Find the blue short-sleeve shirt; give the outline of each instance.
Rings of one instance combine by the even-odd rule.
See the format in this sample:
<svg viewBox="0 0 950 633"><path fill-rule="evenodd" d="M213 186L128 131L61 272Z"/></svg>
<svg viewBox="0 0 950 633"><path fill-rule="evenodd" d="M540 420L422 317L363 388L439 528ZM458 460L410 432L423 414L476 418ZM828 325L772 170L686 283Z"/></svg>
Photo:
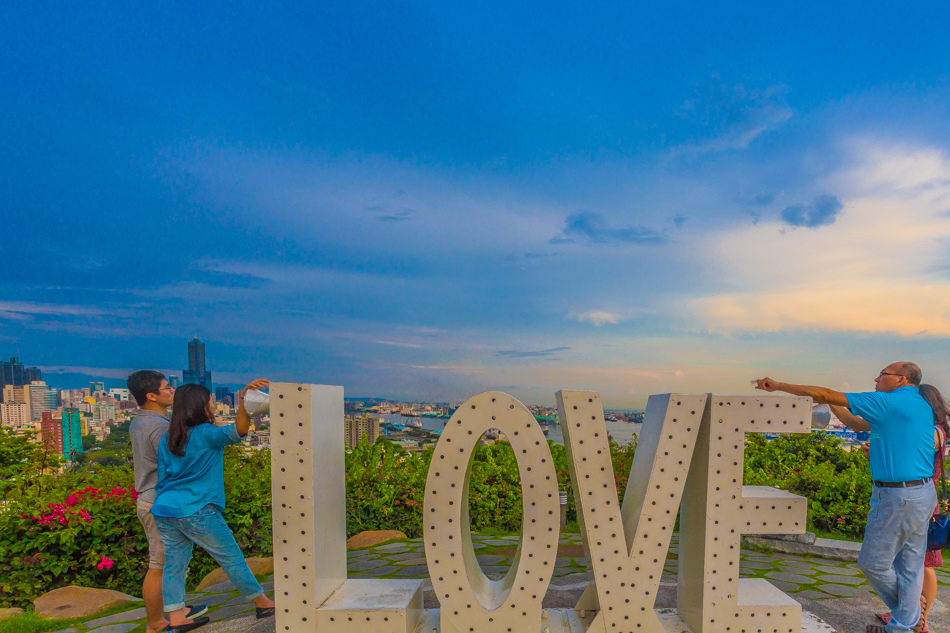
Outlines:
<svg viewBox="0 0 950 633"><path fill-rule="evenodd" d="M225 507L225 497L223 481L223 450L225 446L238 443L243 439L237 432L234 424L218 427L211 424L201 424L190 431L183 458L173 455L167 447L167 433L159 442L158 459L158 481L156 488L157 495L150 511L155 516L180 518L190 516L208 504L214 504L222 511Z"/></svg>
<svg viewBox="0 0 950 633"><path fill-rule="evenodd" d="M851 412L867 421L871 428L871 446L870 463L872 479L878 481L896 482L920 480L933 477L934 443L934 417L932 409L919 393L919 388L912 386L903 386L891 392L846 393Z"/></svg>

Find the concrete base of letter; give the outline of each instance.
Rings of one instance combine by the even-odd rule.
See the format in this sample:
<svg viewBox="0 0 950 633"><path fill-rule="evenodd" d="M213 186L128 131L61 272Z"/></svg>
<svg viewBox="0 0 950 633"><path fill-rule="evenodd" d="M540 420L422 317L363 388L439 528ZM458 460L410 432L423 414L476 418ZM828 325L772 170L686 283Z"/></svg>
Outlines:
<svg viewBox="0 0 950 633"><path fill-rule="evenodd" d="M585 618L579 617L579 612L574 609L546 609L546 619L542 621L542 629L537 633L585 633L596 615L591 612L585 612ZM667 633L691 633L686 623L678 614L675 609L656 609L656 613ZM835 633L835 629L810 612L803 612L801 633ZM423 633L443 633L439 626L440 618L438 609L425 611L425 624L417 630Z"/></svg>

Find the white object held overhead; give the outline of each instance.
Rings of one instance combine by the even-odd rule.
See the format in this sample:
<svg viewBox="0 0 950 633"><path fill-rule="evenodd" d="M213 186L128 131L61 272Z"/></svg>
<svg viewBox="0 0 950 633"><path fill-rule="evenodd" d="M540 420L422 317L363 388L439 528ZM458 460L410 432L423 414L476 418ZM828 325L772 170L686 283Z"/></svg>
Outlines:
<svg viewBox="0 0 950 633"><path fill-rule="evenodd" d="M268 413L270 409L270 398L269 394L256 389L249 389L245 392L243 401L245 409L250 416L261 415Z"/></svg>
<svg viewBox="0 0 950 633"><path fill-rule="evenodd" d="M830 407L826 404L817 404L813 406L812 413L812 428L820 429L824 429L828 427L832 416Z"/></svg>

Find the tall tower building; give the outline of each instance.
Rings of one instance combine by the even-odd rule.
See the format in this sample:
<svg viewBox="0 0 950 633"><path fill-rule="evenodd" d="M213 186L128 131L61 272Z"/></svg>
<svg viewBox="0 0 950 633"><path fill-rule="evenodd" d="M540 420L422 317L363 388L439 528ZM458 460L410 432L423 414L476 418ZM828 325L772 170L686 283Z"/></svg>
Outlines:
<svg viewBox="0 0 950 633"><path fill-rule="evenodd" d="M98 391L105 391L105 387L104 382L89 382L90 394L94 394Z"/></svg>
<svg viewBox="0 0 950 633"><path fill-rule="evenodd" d="M10 405L24 405L26 420L28 421L32 420L31 409L30 387L23 385L19 386L8 384L3 386L2 392L3 394L3 403Z"/></svg>
<svg viewBox="0 0 950 633"><path fill-rule="evenodd" d="M47 445L49 449L59 455L63 455L63 424L59 421L54 420L52 412L43 412L41 423L41 441Z"/></svg>
<svg viewBox="0 0 950 633"><path fill-rule="evenodd" d="M78 409L67 408L63 410L62 417L61 433L62 441L62 456L70 461L74 452L78 454L83 452L82 445L82 425L80 413Z"/></svg>
<svg viewBox="0 0 950 633"><path fill-rule="evenodd" d="M366 413L361 415L345 415L345 426L346 448L351 450L356 447L361 437L366 435L369 443L374 443L379 435L379 419Z"/></svg>
<svg viewBox="0 0 950 633"><path fill-rule="evenodd" d="M31 417L34 421L40 421L42 412L55 410L59 405L59 391L46 385L44 381L35 381L28 386Z"/></svg>
<svg viewBox="0 0 950 633"><path fill-rule="evenodd" d="M24 371L24 384L28 384L35 381L42 381L42 372L38 367L32 366L30 367L26 367Z"/></svg>
<svg viewBox="0 0 950 633"><path fill-rule="evenodd" d="M28 425L31 423L29 406L21 403L6 403L0 403L0 426L17 429ZM7 387L12 389L12 385Z"/></svg>
<svg viewBox="0 0 950 633"><path fill-rule="evenodd" d="M189 365L188 369L183 370L183 378L182 382L185 384L199 384L211 390L212 386L212 382L211 373L206 371L205 358L205 348L203 343L196 337L188 343L188 361Z"/></svg>
<svg viewBox="0 0 950 633"><path fill-rule="evenodd" d="M17 386L23 386L25 383L24 377L25 369L22 363L20 363L18 357L11 357L9 361L0 361L0 391L4 391L4 387L8 385Z"/></svg>

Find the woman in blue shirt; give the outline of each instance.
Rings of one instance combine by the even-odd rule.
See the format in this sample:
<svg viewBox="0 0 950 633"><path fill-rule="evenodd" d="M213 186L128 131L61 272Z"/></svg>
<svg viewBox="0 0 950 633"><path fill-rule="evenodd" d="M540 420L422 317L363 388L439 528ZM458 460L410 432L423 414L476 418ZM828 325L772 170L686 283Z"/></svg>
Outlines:
<svg viewBox="0 0 950 633"><path fill-rule="evenodd" d="M251 420L243 404L244 393L249 389L265 388L270 382L264 378L251 382L241 393L241 403L235 423L220 427L214 425L215 413L210 391L201 385L188 384L178 388L175 393L172 416L168 432L159 443L157 495L151 509L164 545L166 559L163 574L163 600L170 624L169 631L186 631L196 627L186 616L188 611L185 605L185 579L194 544L198 544L216 560L242 595L254 601L258 619L274 615L274 603L266 596L246 564L244 557L221 513L225 506L223 475L223 452L225 446L239 443L248 432Z"/></svg>

